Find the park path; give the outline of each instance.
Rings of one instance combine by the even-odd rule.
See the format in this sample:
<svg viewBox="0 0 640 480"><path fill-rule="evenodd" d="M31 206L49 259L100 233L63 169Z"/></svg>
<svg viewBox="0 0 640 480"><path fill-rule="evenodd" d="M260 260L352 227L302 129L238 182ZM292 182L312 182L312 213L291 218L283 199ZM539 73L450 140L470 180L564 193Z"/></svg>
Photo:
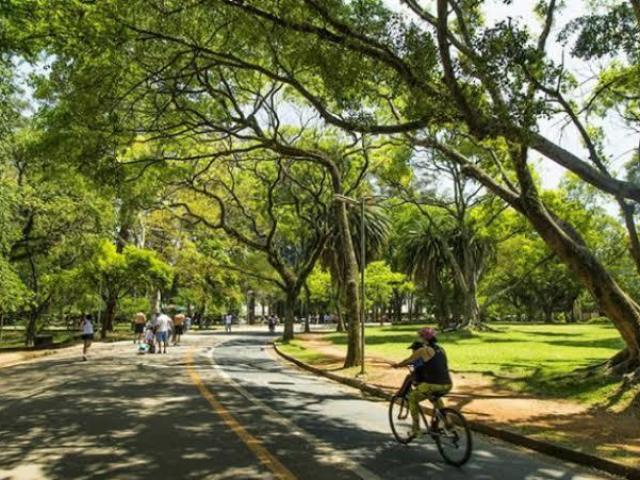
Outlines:
<svg viewBox="0 0 640 480"><path fill-rule="evenodd" d="M96 352L88 363L75 358L50 358L0 370L0 479L83 479L110 478L263 479L414 479L541 479L590 480L610 478L477 436L476 452L471 462L461 470L444 465L433 445L426 442L405 447L395 443L389 434L385 404L362 398L358 391L299 371L275 358L267 342L272 338L260 332L243 332L231 335L211 334L187 335L181 347L170 348L169 354L137 356L132 345L119 344Z"/></svg>
<svg viewBox="0 0 640 480"><path fill-rule="evenodd" d="M617 414L601 408L593 408L576 402L558 398L543 398L506 388L503 379L499 383L494 376L470 372L453 371L454 389L448 397L448 403L464 411L468 418L482 422L490 422L492 426L525 434L530 437L559 443L569 448L580 448L589 453L613 457L625 452L627 458L640 458L640 416L633 414ZM344 347L335 345L316 334L301 334L297 338L304 341L304 346L325 356L312 365L339 373L344 362ZM406 376L406 371L389 369L389 364L393 359L374 357L367 357L367 383L393 392Z"/></svg>

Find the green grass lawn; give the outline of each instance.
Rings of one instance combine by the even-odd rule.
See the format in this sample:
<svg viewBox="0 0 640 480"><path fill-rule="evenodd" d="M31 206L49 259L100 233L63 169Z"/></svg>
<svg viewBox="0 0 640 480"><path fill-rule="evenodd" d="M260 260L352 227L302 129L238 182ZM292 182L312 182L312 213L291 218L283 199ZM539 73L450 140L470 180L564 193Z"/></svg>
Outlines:
<svg viewBox="0 0 640 480"><path fill-rule="evenodd" d="M3 329L2 341L0 341L0 353L4 348L24 347L24 330L22 327L15 329L11 328ZM70 331L63 327L60 328L46 329L40 332L42 334L52 334L54 343L60 343L68 341L80 334L80 331ZM118 324L113 332L110 332L106 341L132 340L133 333L129 324ZM99 341L99 333L97 330L96 335L96 341Z"/></svg>
<svg viewBox="0 0 640 480"><path fill-rule="evenodd" d="M440 342L447 352L451 369L457 372L474 372L489 375L500 385L516 390L534 393L538 395L572 399L592 404L604 401L617 389L620 381L595 374L590 376L574 373L577 369L605 361L619 350L623 345L617 332L612 326L604 324L556 325L539 324L533 325L499 324L490 326L493 331L481 332L455 332L438 335ZM406 347L415 339L416 326L390 326L386 327L366 327L366 355L399 360L410 354ZM335 345L346 347L346 334L331 333L322 336ZM295 340L291 347L299 348L303 345ZM310 356L314 353L306 351L305 355Z"/></svg>

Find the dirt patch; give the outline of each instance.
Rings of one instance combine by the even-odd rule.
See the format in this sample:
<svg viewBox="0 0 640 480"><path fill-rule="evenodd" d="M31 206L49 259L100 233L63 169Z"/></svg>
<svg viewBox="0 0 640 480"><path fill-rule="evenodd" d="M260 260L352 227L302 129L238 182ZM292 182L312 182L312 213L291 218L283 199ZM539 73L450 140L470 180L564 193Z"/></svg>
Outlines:
<svg viewBox="0 0 640 480"><path fill-rule="evenodd" d="M617 413L601 409L587 407L578 403L561 399L541 398L508 389L495 383L491 377L480 374L453 371L454 389L447 397L447 403L462 410L468 418L488 423L495 427L525 434L533 438L550 441L577 450L640 467L640 412ZM344 354L342 349L313 334L298 336L306 348L322 354L323 358L313 363L314 366L347 376L355 375L354 369L343 369ZM402 369L396 370L389 368L390 361L384 358L366 357L367 383L394 392L402 382L408 371Z"/></svg>

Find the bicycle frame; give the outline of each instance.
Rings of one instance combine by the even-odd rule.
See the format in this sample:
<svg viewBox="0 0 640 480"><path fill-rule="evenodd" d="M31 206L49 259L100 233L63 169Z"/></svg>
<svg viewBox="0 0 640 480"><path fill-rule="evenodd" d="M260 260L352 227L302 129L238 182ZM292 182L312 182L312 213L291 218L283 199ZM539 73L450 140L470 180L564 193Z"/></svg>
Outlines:
<svg viewBox="0 0 640 480"><path fill-rule="evenodd" d="M418 421L424 425L425 430L420 427L423 434L432 438L436 444L439 452L447 463L459 467L468 461L472 453L473 443L469 427L462 413L455 409L445 407L439 408L439 399L442 395L432 394L426 397L433 405L431 412L423 408L419 408L419 416ZM402 444L409 444L416 436L411 431L407 432L409 426L406 422L409 418L410 413L409 404L409 398L413 385L413 370L409 368L411 372L404 380L401 386L391 400L389 406L389 420L393 434L397 441Z"/></svg>

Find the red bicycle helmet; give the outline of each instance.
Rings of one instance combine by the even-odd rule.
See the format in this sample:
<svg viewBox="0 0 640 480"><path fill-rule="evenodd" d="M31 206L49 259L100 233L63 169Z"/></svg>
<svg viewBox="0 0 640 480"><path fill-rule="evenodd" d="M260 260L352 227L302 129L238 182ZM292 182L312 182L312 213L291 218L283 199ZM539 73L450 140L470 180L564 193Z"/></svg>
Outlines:
<svg viewBox="0 0 640 480"><path fill-rule="evenodd" d="M437 332L436 331L436 330L430 327L425 327L423 328L418 330L418 334L422 339L426 340L430 340L436 337Z"/></svg>

